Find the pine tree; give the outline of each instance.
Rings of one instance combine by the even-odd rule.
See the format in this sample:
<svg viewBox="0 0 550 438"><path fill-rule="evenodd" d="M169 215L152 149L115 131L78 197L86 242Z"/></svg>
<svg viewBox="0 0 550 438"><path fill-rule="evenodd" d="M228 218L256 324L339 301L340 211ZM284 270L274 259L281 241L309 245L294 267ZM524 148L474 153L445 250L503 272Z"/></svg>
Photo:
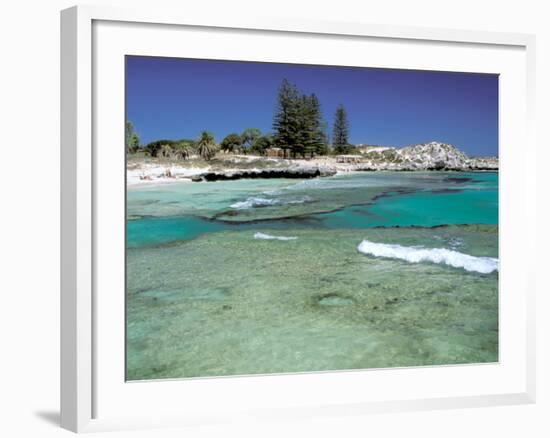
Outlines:
<svg viewBox="0 0 550 438"><path fill-rule="evenodd" d="M314 146L314 153L321 155L326 154L327 146L326 124L324 120L323 120L320 102L315 94L311 94L311 99L313 112L314 128L314 137L315 141Z"/></svg>
<svg viewBox="0 0 550 438"><path fill-rule="evenodd" d="M307 96L303 95L296 101L297 111L297 134L295 142L291 147L292 154L294 158L298 155L304 157L309 147L311 140L311 106Z"/></svg>
<svg viewBox="0 0 550 438"><path fill-rule="evenodd" d="M296 87L290 83L287 79L284 79L279 89L278 95L277 110L274 119L273 125L275 145L283 149L285 157L289 149L295 154L299 140L300 97L299 93Z"/></svg>
<svg viewBox="0 0 550 438"><path fill-rule="evenodd" d="M322 119L321 118L320 131L320 144L317 150L317 154L320 155L326 155L329 153L328 142L329 144L328 128L327 123Z"/></svg>
<svg viewBox="0 0 550 438"><path fill-rule="evenodd" d="M281 148L286 152L290 151L292 157L300 156L304 157L326 152L326 131L322 116L319 100L315 94L307 95L301 94L297 88L284 78L279 90L277 111L275 115L273 126L275 133L274 139L275 145Z"/></svg>
<svg viewBox="0 0 550 438"><path fill-rule="evenodd" d="M303 138L302 143L303 147L302 154L305 158L306 154L311 157L322 152L325 142L323 130L323 124L321 110L319 100L315 94L311 94L310 96L303 96L303 101L304 105L303 110L303 116L304 122L302 128L303 129L302 134Z"/></svg>
<svg viewBox="0 0 550 438"><path fill-rule="evenodd" d="M343 105L339 105L336 111L333 132L333 143L334 151L339 154L346 153L349 149L349 144L348 140L349 132L349 124L347 118L347 114Z"/></svg>

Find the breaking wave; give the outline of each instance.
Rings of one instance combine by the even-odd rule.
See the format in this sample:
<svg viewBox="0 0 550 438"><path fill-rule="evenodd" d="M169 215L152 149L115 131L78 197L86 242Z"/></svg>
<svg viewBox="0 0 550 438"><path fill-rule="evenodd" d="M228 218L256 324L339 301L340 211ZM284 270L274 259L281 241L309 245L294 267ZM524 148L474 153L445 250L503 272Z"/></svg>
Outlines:
<svg viewBox="0 0 550 438"><path fill-rule="evenodd" d="M246 200L234 203L229 207L236 209L244 209L257 207L261 207L273 205L278 205L279 201L275 199L251 197Z"/></svg>
<svg viewBox="0 0 550 438"><path fill-rule="evenodd" d="M244 201L237 202L229 206L234 209L243 209L263 207L278 205L303 204L302 203L310 202L312 200L309 196L305 196L297 199L286 200L269 198L254 197L250 197Z"/></svg>
<svg viewBox="0 0 550 438"><path fill-rule="evenodd" d="M498 271L498 259L489 257L477 257L451 250L442 248L430 248L407 247L395 244L391 244L375 243L364 239L359 245L357 249L362 253L378 257L390 258L403 260L411 263L430 262L438 264L443 264L457 268L462 268L467 271L488 274L494 271Z"/></svg>
<svg viewBox="0 0 550 438"><path fill-rule="evenodd" d="M266 240L280 240L282 241L295 240L298 238L297 237L277 236L275 236L259 232L257 232L253 235L255 239Z"/></svg>

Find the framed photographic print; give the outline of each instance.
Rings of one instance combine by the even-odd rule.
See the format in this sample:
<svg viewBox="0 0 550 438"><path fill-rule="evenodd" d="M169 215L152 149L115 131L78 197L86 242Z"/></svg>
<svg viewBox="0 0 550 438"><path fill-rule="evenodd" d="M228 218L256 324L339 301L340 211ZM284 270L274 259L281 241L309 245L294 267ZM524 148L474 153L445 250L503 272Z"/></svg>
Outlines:
<svg viewBox="0 0 550 438"><path fill-rule="evenodd" d="M195 424L261 419L534 402L534 275L529 258L535 241L534 174L526 163L535 146L532 136L534 38L528 35L265 19L234 22L181 14L77 6L62 12L62 426L75 431Z"/></svg>

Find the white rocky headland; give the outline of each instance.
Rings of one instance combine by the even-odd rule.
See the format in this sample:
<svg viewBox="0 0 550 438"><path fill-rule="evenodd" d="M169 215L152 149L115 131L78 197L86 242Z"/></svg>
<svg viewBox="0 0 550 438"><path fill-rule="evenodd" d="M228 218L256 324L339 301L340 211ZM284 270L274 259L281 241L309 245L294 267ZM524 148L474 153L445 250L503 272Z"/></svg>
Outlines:
<svg viewBox="0 0 550 438"><path fill-rule="evenodd" d="M499 165L497 157L469 157L464 153L452 145L433 141L434 142L414 145L402 148L386 147L378 147L366 150L362 152L362 158L358 167L362 170L453 170L457 171L498 170Z"/></svg>

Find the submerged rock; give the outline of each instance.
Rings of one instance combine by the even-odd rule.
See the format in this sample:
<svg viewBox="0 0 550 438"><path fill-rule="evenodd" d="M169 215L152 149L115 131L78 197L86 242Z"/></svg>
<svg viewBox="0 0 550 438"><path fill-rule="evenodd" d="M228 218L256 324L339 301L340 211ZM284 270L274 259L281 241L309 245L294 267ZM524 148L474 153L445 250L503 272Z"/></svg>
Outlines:
<svg viewBox="0 0 550 438"><path fill-rule="evenodd" d="M318 299L318 304L324 306L342 306L351 305L355 303L353 298L342 296L335 294L330 294L322 297Z"/></svg>

